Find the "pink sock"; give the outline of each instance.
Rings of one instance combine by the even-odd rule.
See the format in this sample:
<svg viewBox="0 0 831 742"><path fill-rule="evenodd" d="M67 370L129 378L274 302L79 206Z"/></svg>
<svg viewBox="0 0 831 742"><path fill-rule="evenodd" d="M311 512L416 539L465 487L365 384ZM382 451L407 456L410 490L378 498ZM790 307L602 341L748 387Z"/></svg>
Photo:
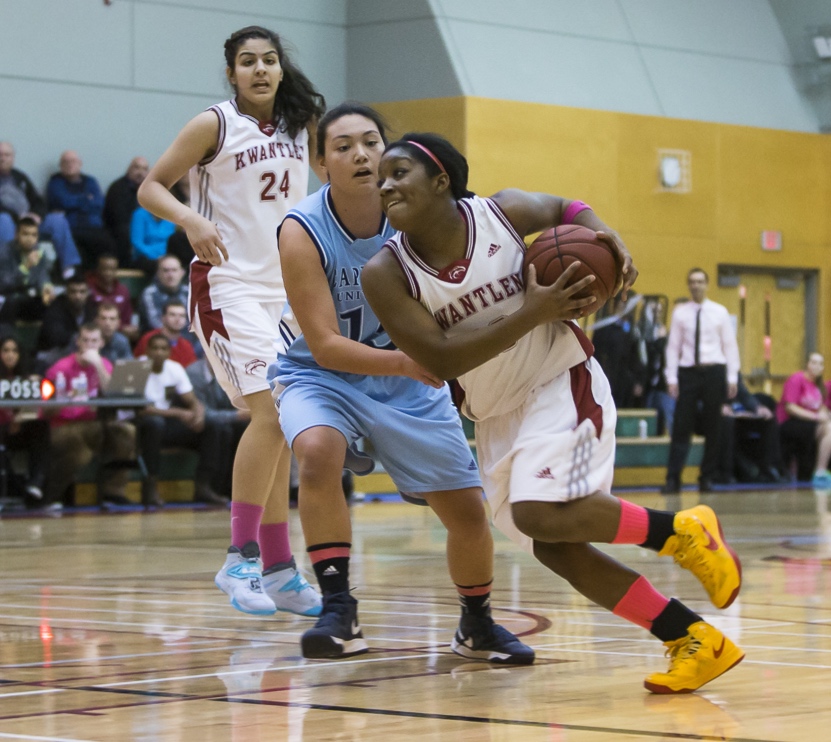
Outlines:
<svg viewBox="0 0 831 742"><path fill-rule="evenodd" d="M264 510L262 506L232 501L231 506L231 545L241 549L246 544L252 541L257 542L260 523Z"/></svg>
<svg viewBox="0 0 831 742"><path fill-rule="evenodd" d="M645 508L624 500L619 500L621 507L620 519L617 533L611 543L620 544L642 544L647 540L649 524L648 514Z"/></svg>
<svg viewBox="0 0 831 742"><path fill-rule="evenodd" d="M653 622L669 603L669 599L658 593L645 577L640 576L632 585L613 610L614 614L650 631Z"/></svg>
<svg viewBox="0 0 831 742"><path fill-rule="evenodd" d="M289 539L288 522L279 523L259 524L259 540L264 570L278 563L288 562L292 557L292 553Z"/></svg>

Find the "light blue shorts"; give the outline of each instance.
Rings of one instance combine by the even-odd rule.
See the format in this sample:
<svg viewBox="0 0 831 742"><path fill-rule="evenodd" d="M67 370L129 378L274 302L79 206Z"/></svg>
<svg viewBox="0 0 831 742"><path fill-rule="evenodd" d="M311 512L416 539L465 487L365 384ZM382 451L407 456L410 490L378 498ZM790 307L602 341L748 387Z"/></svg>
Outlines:
<svg viewBox="0 0 831 742"><path fill-rule="evenodd" d="M285 387L279 398L280 422L290 446L300 433L312 427L323 426L334 428L343 434L349 446L363 436L371 441L375 455L402 494L407 495L482 486L478 469L463 431L459 416L450 399L449 388L435 389L405 377L364 377L358 386L332 372L310 370L279 378Z"/></svg>

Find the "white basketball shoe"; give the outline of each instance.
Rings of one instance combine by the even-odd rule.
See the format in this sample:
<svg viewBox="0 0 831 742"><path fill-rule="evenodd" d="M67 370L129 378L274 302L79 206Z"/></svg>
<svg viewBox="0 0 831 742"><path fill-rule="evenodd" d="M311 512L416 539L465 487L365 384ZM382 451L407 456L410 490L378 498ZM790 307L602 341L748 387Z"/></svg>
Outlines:
<svg viewBox="0 0 831 742"><path fill-rule="evenodd" d="M228 550L225 563L216 575L215 584L228 595L232 606L242 612L254 615L273 615L277 609L274 602L263 589L262 563L258 544L252 541L245 544L241 549L232 545Z"/></svg>
<svg viewBox="0 0 831 742"><path fill-rule="evenodd" d="M274 565L263 573L263 587L267 596L274 604L277 610L294 613L302 616L315 617L320 615L322 607L322 600L320 594L314 589L297 569L294 556L290 561Z"/></svg>

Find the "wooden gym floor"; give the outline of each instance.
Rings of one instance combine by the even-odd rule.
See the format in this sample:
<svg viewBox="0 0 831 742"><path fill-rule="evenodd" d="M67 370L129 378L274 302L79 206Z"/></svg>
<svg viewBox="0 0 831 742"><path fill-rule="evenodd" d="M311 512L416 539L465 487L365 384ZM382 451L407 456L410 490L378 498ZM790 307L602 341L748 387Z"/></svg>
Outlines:
<svg viewBox="0 0 831 742"><path fill-rule="evenodd" d="M228 543L228 512L183 509L151 513L0 519L0 740L157 740L257 742L261 740L393 740L635 742L642 740L737 740L804 742L828 739L831 717L831 525L827 493L792 489L718 493L701 497L720 512L726 534L744 561L744 585L740 599L721 615L711 609L698 582L671 562L637 547L604 547L645 574L664 592L681 597L728 633L748 652L744 663L692 696L650 696L641 685L646 674L666 667L661 645L646 632L596 608L498 535L494 616L537 649L535 666L503 669L458 658L449 648L459 608L444 565L444 532L428 510L395 502L356 504L352 576L371 653L342 661L305 661L299 657L298 637L313 621L285 614L260 619L235 612L211 582ZM671 498L645 492L629 498L647 506L676 509L698 503L698 492ZM302 544L296 512L291 512L294 545Z"/></svg>

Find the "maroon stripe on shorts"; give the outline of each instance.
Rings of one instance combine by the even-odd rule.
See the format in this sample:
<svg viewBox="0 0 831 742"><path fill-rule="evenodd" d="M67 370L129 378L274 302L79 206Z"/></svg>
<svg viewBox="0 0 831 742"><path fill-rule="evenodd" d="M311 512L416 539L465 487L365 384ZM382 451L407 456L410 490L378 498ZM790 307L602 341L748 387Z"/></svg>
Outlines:
<svg viewBox="0 0 831 742"><path fill-rule="evenodd" d="M585 419L591 420L595 427L598 439L601 436L603 421L602 409L597 403L593 396L591 387L592 377L586 363L582 363L569 369L572 394L577 412L577 423L578 427Z"/></svg>
<svg viewBox="0 0 831 742"><path fill-rule="evenodd" d="M199 313L200 323L204 335L205 343L209 346L214 331L226 339L230 340L224 321L221 309L213 309L211 301L208 275L212 267L208 262L196 261L191 264L190 275L191 290L190 297L190 304L191 318L195 317L197 307Z"/></svg>

